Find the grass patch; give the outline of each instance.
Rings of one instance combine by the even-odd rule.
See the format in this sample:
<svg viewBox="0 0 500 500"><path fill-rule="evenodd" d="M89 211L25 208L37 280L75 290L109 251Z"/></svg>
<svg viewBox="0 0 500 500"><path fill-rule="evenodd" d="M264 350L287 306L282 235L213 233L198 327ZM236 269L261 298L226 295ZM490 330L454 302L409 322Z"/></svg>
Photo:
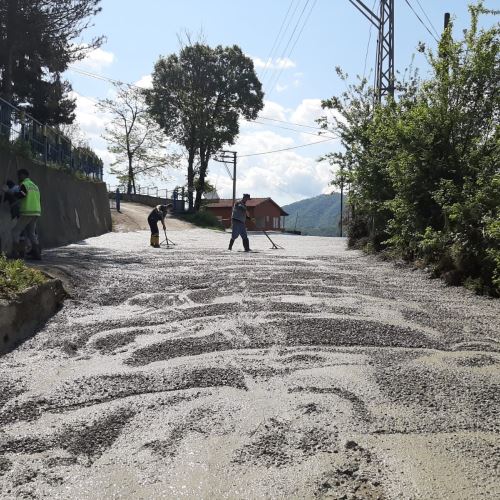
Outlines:
<svg viewBox="0 0 500 500"><path fill-rule="evenodd" d="M29 267L21 260L8 260L2 255L0 255L0 298L13 298L18 294L35 285L41 284L47 280L43 273L38 270Z"/></svg>
<svg viewBox="0 0 500 500"><path fill-rule="evenodd" d="M185 214L181 215L180 218L195 225L200 227L219 230L224 231L225 229L224 227L217 217L210 212L205 210L201 210L195 213Z"/></svg>

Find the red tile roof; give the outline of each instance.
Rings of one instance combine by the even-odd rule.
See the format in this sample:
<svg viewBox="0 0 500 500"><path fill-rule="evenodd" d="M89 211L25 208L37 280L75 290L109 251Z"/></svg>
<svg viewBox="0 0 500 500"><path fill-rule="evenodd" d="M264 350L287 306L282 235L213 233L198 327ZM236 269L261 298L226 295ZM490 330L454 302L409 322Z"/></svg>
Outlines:
<svg viewBox="0 0 500 500"><path fill-rule="evenodd" d="M289 215L284 211L282 210L280 206L269 197L265 198L252 198L246 202L247 207L251 208L259 205L265 202L270 202L276 206L282 211L282 215ZM233 203L233 199L221 199L217 201L213 200L206 200L207 204L210 208L232 208Z"/></svg>
<svg viewBox="0 0 500 500"><path fill-rule="evenodd" d="M210 207L217 208L232 208L233 203L233 199L220 199L216 201L207 200ZM246 202L247 207L254 207L268 200L272 201L271 198L252 198Z"/></svg>

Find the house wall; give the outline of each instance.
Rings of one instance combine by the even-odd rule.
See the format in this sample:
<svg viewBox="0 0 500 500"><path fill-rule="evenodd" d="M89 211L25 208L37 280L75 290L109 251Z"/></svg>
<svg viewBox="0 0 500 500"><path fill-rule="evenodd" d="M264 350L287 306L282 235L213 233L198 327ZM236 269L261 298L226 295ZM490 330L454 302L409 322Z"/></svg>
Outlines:
<svg viewBox="0 0 500 500"><path fill-rule="evenodd" d="M283 230L283 219L281 215L281 210L270 201L266 201L255 207L248 207L248 213L250 217L256 219L256 224L252 221L247 221L247 229L253 231L264 229L267 230ZM228 207L211 207L208 204L206 208L217 217L220 217L225 228L231 227L231 217L232 209Z"/></svg>
<svg viewBox="0 0 500 500"><path fill-rule="evenodd" d="M281 210L270 201L266 201L253 208L253 216L256 220L256 225L253 222L249 223L249 229L254 230L260 229L271 230L282 230L282 223Z"/></svg>

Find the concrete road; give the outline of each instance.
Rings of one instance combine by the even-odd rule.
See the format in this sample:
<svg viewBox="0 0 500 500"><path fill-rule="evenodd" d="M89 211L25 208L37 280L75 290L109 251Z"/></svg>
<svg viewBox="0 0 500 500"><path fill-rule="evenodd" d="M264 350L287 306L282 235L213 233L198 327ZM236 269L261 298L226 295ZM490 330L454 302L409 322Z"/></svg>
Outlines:
<svg viewBox="0 0 500 500"><path fill-rule="evenodd" d="M254 253L226 250L228 234L196 229L171 233L177 247L157 250L147 247L147 232L112 233L46 253L47 264L65 271L75 293L60 312L31 340L0 360L0 498L131 498L202 498L491 499L499 497L499 411L500 351L499 302L448 287L416 271L344 249L344 240L314 237L276 236L284 250L270 250L265 236L251 236Z"/></svg>

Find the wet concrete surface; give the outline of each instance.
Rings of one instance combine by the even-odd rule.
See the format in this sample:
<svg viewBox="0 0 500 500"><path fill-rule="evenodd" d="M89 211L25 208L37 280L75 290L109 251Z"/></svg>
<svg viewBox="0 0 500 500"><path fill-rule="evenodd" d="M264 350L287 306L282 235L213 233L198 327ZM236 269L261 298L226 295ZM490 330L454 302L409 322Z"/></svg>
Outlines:
<svg viewBox="0 0 500 500"><path fill-rule="evenodd" d="M346 250L340 239L276 235L276 240L286 250L271 250L264 235L250 236L255 253L225 250L229 235L200 229L169 231L177 246L156 250L148 247L149 235L144 231L109 234L45 253L45 265L65 275L73 296L34 338L0 359L0 498L197 498L492 499L500 496L499 468L500 354L499 302L444 285L417 271Z"/></svg>

